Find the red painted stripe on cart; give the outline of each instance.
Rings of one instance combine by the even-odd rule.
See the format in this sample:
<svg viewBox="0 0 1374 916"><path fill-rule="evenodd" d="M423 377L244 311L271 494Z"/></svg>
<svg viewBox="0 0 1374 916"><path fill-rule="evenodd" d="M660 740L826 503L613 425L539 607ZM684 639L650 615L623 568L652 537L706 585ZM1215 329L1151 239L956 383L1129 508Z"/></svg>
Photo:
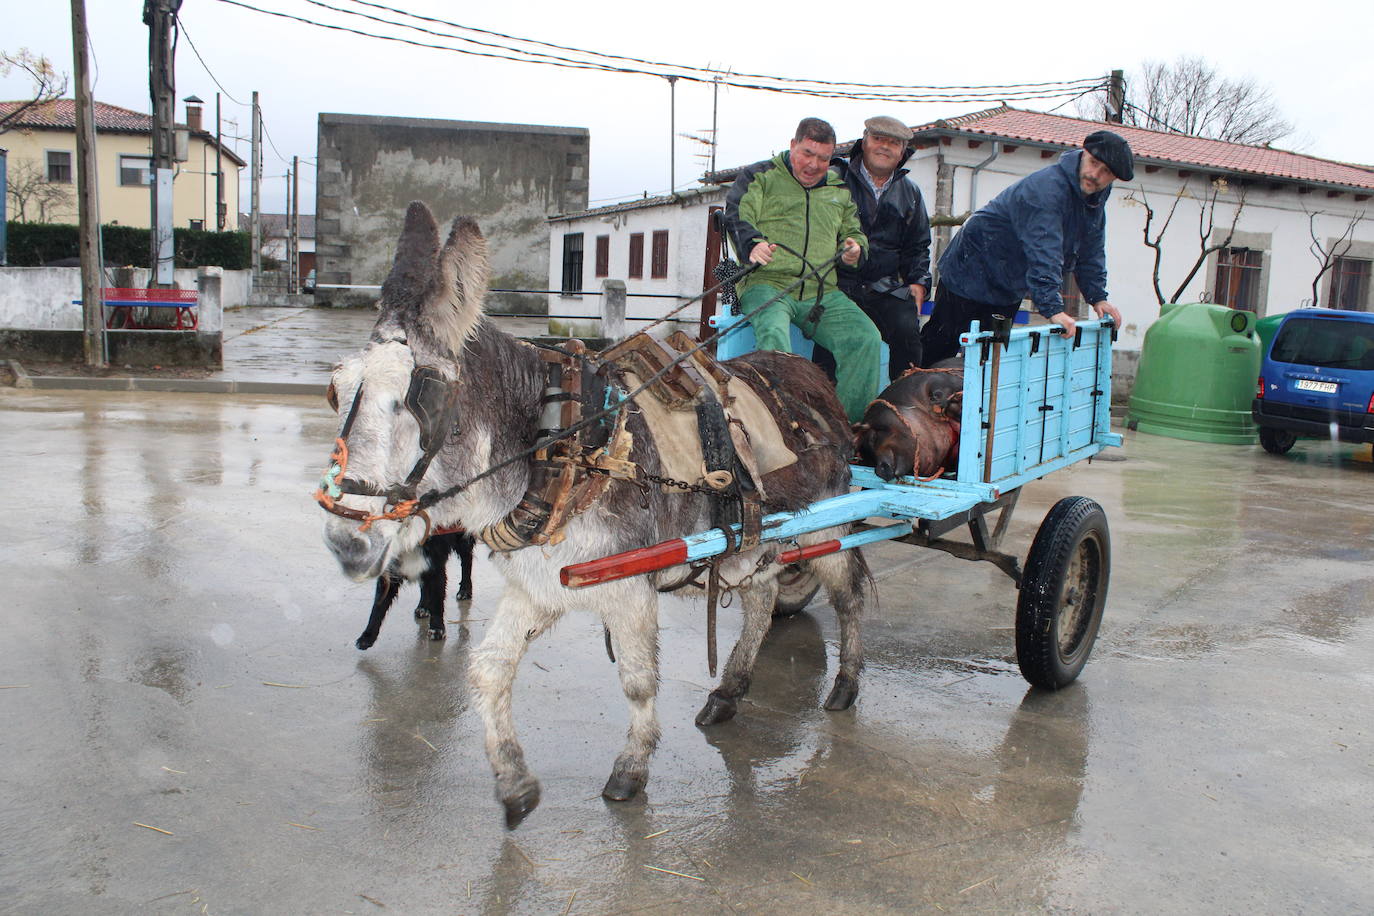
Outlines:
<svg viewBox="0 0 1374 916"><path fill-rule="evenodd" d="M647 547L564 567L560 572L560 581L565 587L578 588L616 580L681 564L687 561L687 544L683 539L677 538Z"/></svg>
<svg viewBox="0 0 1374 916"><path fill-rule="evenodd" d="M840 539L831 539L820 543L786 551L778 555L776 562L784 565L820 556L839 551L842 547Z"/></svg>

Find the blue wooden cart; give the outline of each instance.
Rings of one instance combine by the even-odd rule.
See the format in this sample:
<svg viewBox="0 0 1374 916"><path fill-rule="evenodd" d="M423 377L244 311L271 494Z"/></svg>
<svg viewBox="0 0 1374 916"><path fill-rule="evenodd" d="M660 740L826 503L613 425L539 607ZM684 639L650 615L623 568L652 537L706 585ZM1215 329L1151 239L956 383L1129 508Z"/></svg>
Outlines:
<svg viewBox="0 0 1374 916"><path fill-rule="evenodd" d="M1087 661L1102 617L1110 573L1110 540L1106 516L1096 502L1080 495L1061 499L1044 518L1022 568L1017 558L999 549L1022 485L1120 444L1121 435L1110 432L1111 321L1080 321L1074 338L1065 338L1055 324L987 331L975 324L963 337L964 391L958 472L929 482L904 477L885 482L867 467L852 466L853 492L814 503L804 510L764 517L764 540L787 541L803 534L857 522L853 532L839 539L783 552L777 560L785 565L777 613L796 613L813 597L818 584L805 565L809 558L882 540L896 540L996 564L1020 589L1015 626L1018 666L1033 685L1054 689L1074 681ZM728 543L720 528L563 569L563 584L580 587L710 558L726 551ZM728 358L753 348L749 327L730 315L712 320L727 330L719 342L718 357ZM969 531L968 542L945 537L963 526Z"/></svg>

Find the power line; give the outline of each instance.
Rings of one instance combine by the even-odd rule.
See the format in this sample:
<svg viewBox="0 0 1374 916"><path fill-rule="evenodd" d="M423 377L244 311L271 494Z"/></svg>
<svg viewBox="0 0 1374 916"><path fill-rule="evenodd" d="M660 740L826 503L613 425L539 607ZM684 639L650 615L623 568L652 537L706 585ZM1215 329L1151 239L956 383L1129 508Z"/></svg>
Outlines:
<svg viewBox="0 0 1374 916"><path fill-rule="evenodd" d="M807 78L797 78L731 71L727 74L719 70L652 60L573 47L498 32L427 16L368 0L345 0L357 5L382 10L406 17L512 41L611 60L618 60L703 74L711 78L729 75L749 79L760 79L785 83L853 87L864 89L890 89L948 91L1046 89L1084 82L1086 80L1068 80L987 85L950 85L888 84L832 81ZM416 27L335 7L318 0L305 0L313 5L394 25L410 28ZM472 40L424 29L428 33L468 41ZM520 49L497 45L503 49L526 54L532 53Z"/></svg>
<svg viewBox="0 0 1374 916"><path fill-rule="evenodd" d="M197 58L206 72L221 91L226 96L233 102L246 108L246 104L238 100L223 86L205 61L185 27L183 22L177 14L175 17L179 32L185 35Z"/></svg>
<svg viewBox="0 0 1374 916"><path fill-rule="evenodd" d="M876 84L846 83L718 72L670 64L649 64L685 71L676 75L684 80L701 83L719 82L732 87L785 94L859 101L918 102L964 102L1048 99L1079 95L1104 85L1106 77L1095 77L1069 81L974 87L886 87ZM414 46L485 58L568 68L653 76L663 78L671 74L638 68L615 66L595 61L583 61L493 44L381 18L332 6L319 0L306 0L314 5L385 24L508 52L513 56L371 32L260 7L240 0L218 0L224 3L267 15L295 21L315 27ZM853 92L807 86L848 86L870 91ZM880 92L881 88L930 89L925 92ZM759 79L782 84L754 83L745 79ZM604 57L600 52L580 52Z"/></svg>

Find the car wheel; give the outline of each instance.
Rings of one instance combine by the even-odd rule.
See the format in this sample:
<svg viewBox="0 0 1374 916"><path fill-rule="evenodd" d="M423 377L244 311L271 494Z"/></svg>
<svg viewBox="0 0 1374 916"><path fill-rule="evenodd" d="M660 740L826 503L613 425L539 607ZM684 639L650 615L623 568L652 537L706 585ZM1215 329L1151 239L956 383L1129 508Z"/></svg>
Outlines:
<svg viewBox="0 0 1374 916"><path fill-rule="evenodd" d="M1266 427L1260 427L1259 432L1259 441L1263 448L1271 454L1280 455L1289 451L1294 445L1297 437L1289 431Z"/></svg>

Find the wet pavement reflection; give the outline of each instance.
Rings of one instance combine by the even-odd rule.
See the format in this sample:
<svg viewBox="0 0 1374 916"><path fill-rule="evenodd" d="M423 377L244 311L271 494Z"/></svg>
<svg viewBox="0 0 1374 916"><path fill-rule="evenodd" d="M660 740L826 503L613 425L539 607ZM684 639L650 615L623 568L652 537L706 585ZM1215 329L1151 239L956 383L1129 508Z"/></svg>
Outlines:
<svg viewBox="0 0 1374 916"><path fill-rule="evenodd" d="M869 664L855 709L835 715L818 708L836 668L836 625L824 603L774 626L737 719L704 732L691 723L708 687L701 606L674 596L662 604L661 744L644 798L614 806L598 796L628 721L597 622L574 614L531 648L516 688L516 717L544 802L516 832L504 830L465 679L468 655L483 636L501 584L479 549L472 604L448 603L449 640L432 643L411 616L418 589L406 586L372 650L354 650L373 592L342 577L321 542L322 516L309 499L336 422L317 398L0 390L0 476L11 499L0 536L0 579L5 586L0 665L0 913L402 913L1067 912L1361 912L1374 897L1374 740L1374 467L1361 447L1302 442L1289 456L1126 433L1126 448L1026 487L1005 546L1023 557L1046 510L1063 495L1085 494L1103 503L1112 524L1113 576L1101 638L1080 682L1056 694L1027 689L1014 661L1014 587L997 569L889 542L867 552L879 593L864 630ZM722 637L739 624L735 609L723 610Z"/></svg>

